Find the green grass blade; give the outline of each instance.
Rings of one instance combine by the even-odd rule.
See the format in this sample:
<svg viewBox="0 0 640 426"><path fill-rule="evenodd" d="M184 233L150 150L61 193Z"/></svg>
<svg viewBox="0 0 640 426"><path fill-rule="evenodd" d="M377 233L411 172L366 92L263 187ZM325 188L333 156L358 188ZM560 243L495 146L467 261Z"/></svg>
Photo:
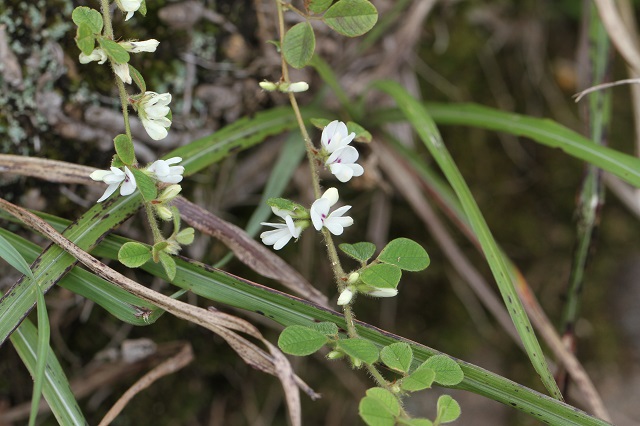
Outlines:
<svg viewBox="0 0 640 426"><path fill-rule="evenodd" d="M32 270L36 281L20 279L0 300L0 344L5 341L11 333L29 313L36 303L35 283L41 286L41 290L45 293L54 285L71 269L76 262L74 258L55 245L50 245L42 253L35 262ZM139 209L139 195L127 197L118 197L107 203L96 204L63 232L66 237L85 250L90 250L107 232L116 227Z"/></svg>
<svg viewBox="0 0 640 426"><path fill-rule="evenodd" d="M502 297L516 328L531 362L545 386L552 396L558 399L562 399L561 393L546 363L545 358L527 315L514 287L509 267L504 261L499 248L490 231L465 181L445 147L435 124L422 104L409 95L398 83L387 81L382 81L375 84L376 87L392 96L429 150L454 190L476 235L498 285Z"/></svg>
<svg viewBox="0 0 640 426"><path fill-rule="evenodd" d="M42 392L59 424L64 425L87 425L84 417L70 388L69 382L52 350L47 346L46 367L43 374L44 380ZM30 320L26 319L11 336L11 342L30 373L35 377L37 360L38 332Z"/></svg>
<svg viewBox="0 0 640 426"><path fill-rule="evenodd" d="M239 120L210 135L197 140L176 149L165 156L167 158L178 156L183 158L182 164L185 168L184 176L190 175L224 158L230 154L250 147L273 135L279 134L297 127L297 122L290 108L281 107L258 113L252 118L246 117ZM322 113L317 110L307 108L302 110L303 117L312 117Z"/></svg>
<svg viewBox="0 0 640 426"><path fill-rule="evenodd" d="M160 315L163 311L146 301L137 297L81 268L75 267L59 281L59 285L72 292L95 302L117 318L132 325L142 326L152 324ZM31 262L35 260L42 250L40 247L0 227L0 234L15 247L24 258ZM58 227L61 232L70 224L66 222Z"/></svg>
<svg viewBox="0 0 640 426"><path fill-rule="evenodd" d="M9 241L0 236L0 258L4 259L8 263L16 269L25 275L32 279L35 279L29 265L25 260Z"/></svg>
<svg viewBox="0 0 640 426"><path fill-rule="evenodd" d="M177 271L173 284L207 299L245 310L258 313L284 326L295 325L309 326L315 323L325 321L333 322L342 327L346 326L342 315L298 298L234 276L200 263L176 256ZM551 425L592 426L602 426L608 424L575 408L548 397L474 365L457 360L465 374L465 380L454 387L482 395L515 408ZM381 347L400 341L408 343L414 348L414 368L433 355L442 353L429 347L407 340L364 323L358 323L357 327L360 335ZM132 240L110 234L92 252L95 256L117 259L117 254L121 245ZM164 271L160 265L150 262L142 267L153 275L165 278ZM58 230L66 229L70 221L50 216L46 219Z"/></svg>
<svg viewBox="0 0 640 426"><path fill-rule="evenodd" d="M297 123L291 110L283 107L256 114L254 117L241 119L211 135L174 150L166 157L181 156L186 169L185 174L192 174L220 160L231 153L245 149L258 143L267 137L296 127ZM94 206L64 232L64 236L85 250L90 250L102 236L117 226L141 207L141 197L137 192L130 196L117 198ZM23 280L13 286L0 301L0 344L3 342L35 305L35 294L29 283ZM72 268L76 260L57 246L49 246L38 259L34 275L41 284L44 293ZM302 116L315 116L322 113L312 109L305 109Z"/></svg>
<svg viewBox="0 0 640 426"><path fill-rule="evenodd" d="M255 236L261 227L260 223L268 220L272 213L270 206L266 203L269 198L280 197L283 193L298 165L306 153L306 149L300 132L292 132L282 147L281 151L268 179L257 207L252 214L247 223L245 230L248 235ZM229 253L214 265L219 268L223 267L229 260L233 258L233 253Z"/></svg>
<svg viewBox="0 0 640 426"><path fill-rule="evenodd" d="M640 159L634 157L604 146L599 145L579 134L549 119L535 118L517 114L504 112L490 108L473 104L448 104L426 103L426 109L434 121L438 124L471 126L508 133L518 136L524 136L544 145L555 148L559 148L566 153L576 158L583 160L615 175L636 187L640 187Z"/></svg>
<svg viewBox="0 0 640 426"><path fill-rule="evenodd" d="M36 353L36 366L34 376L34 386L32 395L31 408L29 420L29 426L34 426L37 418L43 387L45 380L45 369L47 362L47 356L49 352L50 331L50 327L44 295L40 287L36 284L34 287L36 291L37 301L37 311L38 333Z"/></svg>

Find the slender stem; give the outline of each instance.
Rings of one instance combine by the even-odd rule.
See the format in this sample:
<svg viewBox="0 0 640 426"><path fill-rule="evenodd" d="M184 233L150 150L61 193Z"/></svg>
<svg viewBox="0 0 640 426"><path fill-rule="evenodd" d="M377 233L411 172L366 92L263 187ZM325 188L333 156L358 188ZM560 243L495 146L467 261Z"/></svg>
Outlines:
<svg viewBox="0 0 640 426"><path fill-rule="evenodd" d="M315 198L321 198L320 180L314 147L307 131L297 102L293 93L289 93L289 99L305 143L311 174ZM322 228L322 233L325 240L328 255L339 292L344 291L346 286L344 280L346 275L338 257L337 251L330 232L326 228ZM354 314L350 303L342 307L347 329L347 333L350 338L355 338L359 336L354 321ZM389 389L391 385L378 370L375 365L365 363L365 367L379 386ZM281 47L284 43L284 35L285 31L283 7L281 0L276 0ZM288 67L283 55L281 55L282 65L282 80L286 83L290 83ZM401 417L408 417L405 411L401 408ZM400 397L396 395L396 397L402 406ZM286 7L291 7L288 3Z"/></svg>
<svg viewBox="0 0 640 426"><path fill-rule="evenodd" d="M103 19L103 26L104 30L103 33L106 38L113 39L114 37L111 15L110 10L110 4L109 0L101 0L101 11Z"/></svg>
<svg viewBox="0 0 640 426"><path fill-rule="evenodd" d="M149 225L153 235L154 239L154 244L165 240L160 231L151 203L144 202L145 211L148 219Z"/></svg>

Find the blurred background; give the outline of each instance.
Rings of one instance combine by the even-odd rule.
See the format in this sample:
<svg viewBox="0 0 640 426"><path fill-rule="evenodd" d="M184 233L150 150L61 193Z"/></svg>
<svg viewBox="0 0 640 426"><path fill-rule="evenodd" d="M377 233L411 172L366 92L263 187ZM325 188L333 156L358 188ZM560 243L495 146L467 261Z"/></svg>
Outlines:
<svg viewBox="0 0 640 426"><path fill-rule="evenodd" d="M427 102L472 102L530 116L550 118L585 135L584 101L576 105L572 96L585 88L584 19L591 3L572 0L491 0L372 0L380 14L379 26L369 35L349 41L315 24L318 54L330 64L349 96L358 97L374 79L392 78ZM286 425L282 390L278 380L248 368L222 340L202 329L166 315L148 328L125 325L95 305L59 287L47 293L53 347L71 380L92 385L80 402L90 424L96 423L124 391L149 368L150 359L126 367L106 356L131 339L147 338L159 345L184 339L192 343L196 360L177 374L162 379L133 399L114 425ZM134 121L133 132L141 162L149 162L175 148L261 110L286 103L286 97L260 91L258 81L280 79L280 58L269 40L278 38L273 0L196 0L183 2L149 1L146 19L137 15L124 25L121 13L115 11L115 32L121 39L160 40L157 53L136 55L132 63L144 75L149 90L172 93L173 126L167 139L153 142ZM0 152L61 160L101 168L109 166L113 138L123 127L112 77L106 66L79 64L70 12L78 5L98 6L93 2L57 0L5 0L0 8ZM481 303L440 248L420 215L384 169L385 158L377 148L390 133L428 165L431 157L403 124L388 126L384 132L361 121L375 136L371 146L362 146L365 175L340 188L341 198L350 200L356 224L338 242L373 241L379 246L401 235L418 241L431 255L431 266L424 272L404 275L397 299L359 299L355 309L359 319L487 369L539 391L544 391L525 355ZM576 242L576 202L585 170L582 162L526 139L470 128L442 126L443 139L467 181L497 241L521 271L549 317L559 328ZM607 192L585 275L580 318L576 323L577 352L619 426L640 424L640 367L640 228L633 207ZM243 228L259 200L286 134L232 157L182 182L186 198ZM328 362L320 355L292 360L297 373L324 397L315 403L303 397L304 425L358 425L357 403L370 383L365 373L350 370L346 363ZM94 204L101 190L0 174L0 196L20 205L73 219ZM26 417L16 417L15 410L31 399L32 380L10 344L0 347L0 424L23 424ZM336 296L320 237L306 232L298 242L278 253L334 301ZM461 425L532 425L533 419L481 396L450 391L462 405ZM612 89L612 120L606 142L615 149L634 154L634 118L627 85ZM337 101L311 67L294 71L291 79L309 81L312 90L298 97L302 106L316 101L345 119ZM498 294L483 257L436 205L436 215L453 242ZM228 253L224 245L204 235L182 254L213 265ZM302 162L284 195L305 205L312 200L307 168ZM408 402L409 412L433 418L439 389L414 395ZM217 305L218 309L249 318L274 343L281 328L256 316ZM282 290L280 284L259 276L234 259L224 269L234 274ZM118 231L146 242L145 223L137 216ZM624 62L612 52L609 79L628 78ZM159 290L168 285L140 271L128 271L133 279ZM3 262L0 266L0 288L5 291L19 276ZM0 225L45 246L45 240L3 220ZM374 93L364 98L371 108L393 103ZM188 294L187 301L205 306L213 304ZM568 402L584 408L580 398L574 399L569 385ZM112 371L111 379L98 379L97 370ZM295 15L288 14L290 25L298 21Z"/></svg>

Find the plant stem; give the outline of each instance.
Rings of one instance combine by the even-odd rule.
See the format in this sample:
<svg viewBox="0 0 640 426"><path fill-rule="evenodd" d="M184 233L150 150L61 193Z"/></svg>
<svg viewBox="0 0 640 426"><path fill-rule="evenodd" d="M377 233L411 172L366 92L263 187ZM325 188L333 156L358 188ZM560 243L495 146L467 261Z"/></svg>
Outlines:
<svg viewBox="0 0 640 426"><path fill-rule="evenodd" d="M315 149L309 136L297 102L293 93L289 93L289 99L305 143L311 174L315 198L317 199L321 197L320 181L318 167L316 161ZM321 232L324 238L330 263L339 292L344 291L346 286L344 282L345 274L339 259L336 248L329 230L323 227ZM355 338L359 336L354 321L354 316L351 304L348 304L342 307L347 329L347 333L350 338ZM390 384L373 364L364 363L366 368L378 385L388 389ZM283 4L280 0L276 0L280 38L280 45L283 46L284 42L285 27L284 22ZM282 80L286 83L290 83L288 68L284 55L281 55L282 67ZM402 408L401 407L401 416L408 417ZM402 406L401 399L396 394L396 397Z"/></svg>
<svg viewBox="0 0 640 426"><path fill-rule="evenodd" d="M153 235L154 240L154 244L159 242L164 241L164 239L158 226L156 218L152 208L151 204L145 201L144 204L146 214L148 219L149 225Z"/></svg>
<svg viewBox="0 0 640 426"><path fill-rule="evenodd" d="M111 17L110 8L110 4L109 0L101 0L101 10L103 21L103 26L104 30L103 33L106 38L113 40L114 36Z"/></svg>

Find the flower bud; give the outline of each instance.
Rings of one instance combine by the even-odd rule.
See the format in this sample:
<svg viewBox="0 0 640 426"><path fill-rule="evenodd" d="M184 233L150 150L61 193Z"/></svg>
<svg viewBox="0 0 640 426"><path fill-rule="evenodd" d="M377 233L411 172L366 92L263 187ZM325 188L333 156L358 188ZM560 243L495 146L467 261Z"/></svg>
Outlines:
<svg viewBox="0 0 640 426"><path fill-rule="evenodd" d="M288 84L286 83L281 84L278 88L281 92L290 93L304 92L308 90L309 86L307 82L302 81L300 82L296 82Z"/></svg>
<svg viewBox="0 0 640 426"><path fill-rule="evenodd" d="M350 284L354 284L359 280L360 274L356 272L354 272L350 274L347 280L347 284L352 285Z"/></svg>
<svg viewBox="0 0 640 426"><path fill-rule="evenodd" d="M181 186L177 184L173 184L164 189L157 199L158 202L163 204L172 201L181 191Z"/></svg>
<svg viewBox="0 0 640 426"><path fill-rule="evenodd" d="M327 359L333 360L335 359L339 359L344 357L344 353L339 351L333 350L335 351L331 351L328 355L327 353Z"/></svg>
<svg viewBox="0 0 640 426"><path fill-rule="evenodd" d="M353 297L353 292L348 288L346 288L340 295L338 299L337 303L339 306L343 306L349 304L351 301Z"/></svg>
<svg viewBox="0 0 640 426"><path fill-rule="evenodd" d="M275 91L278 87L278 85L272 82L266 81L259 82L259 85L263 90L268 91Z"/></svg>
<svg viewBox="0 0 640 426"><path fill-rule="evenodd" d="M167 207L163 205L155 205L156 214L163 220L165 221L169 221L173 218L173 214L170 208Z"/></svg>

